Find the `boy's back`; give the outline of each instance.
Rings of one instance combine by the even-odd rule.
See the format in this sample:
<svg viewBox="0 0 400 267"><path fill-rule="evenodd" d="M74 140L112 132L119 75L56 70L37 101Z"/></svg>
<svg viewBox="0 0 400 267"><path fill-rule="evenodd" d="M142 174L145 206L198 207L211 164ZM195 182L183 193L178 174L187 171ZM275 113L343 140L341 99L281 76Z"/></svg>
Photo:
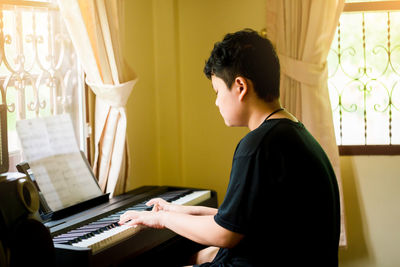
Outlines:
<svg viewBox="0 0 400 267"><path fill-rule="evenodd" d="M290 263L311 266L337 266L337 253L340 228L339 197L336 179L328 159L320 146L300 122L296 122L286 119L275 119L266 121L242 139L236 150L232 167L231 178L226 196L215 218L216 222L222 226L232 231L244 234L243 240L232 250L222 249L216 259L238 265L238 259L243 265L286 266ZM251 263L243 259L253 259Z"/></svg>

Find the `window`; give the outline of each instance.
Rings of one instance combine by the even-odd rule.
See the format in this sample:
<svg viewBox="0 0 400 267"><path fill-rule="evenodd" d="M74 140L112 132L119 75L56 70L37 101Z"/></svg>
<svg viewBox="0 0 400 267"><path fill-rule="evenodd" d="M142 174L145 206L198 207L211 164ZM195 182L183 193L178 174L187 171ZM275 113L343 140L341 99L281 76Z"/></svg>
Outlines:
<svg viewBox="0 0 400 267"><path fill-rule="evenodd" d="M363 3L346 3L344 11L341 16L335 37L333 41L328 59L329 78L328 82L336 136L341 154L400 154L400 5L400 1L371 1Z"/></svg>
<svg viewBox="0 0 400 267"><path fill-rule="evenodd" d="M7 1L0 5L0 86L2 102L7 104L8 137L10 164L10 171L15 171L15 164L20 161L20 150L15 125L17 120L33 118L65 113L70 113L81 148L85 150L83 129L84 121L84 92L83 73L64 25L57 6L53 1L22 1Z"/></svg>

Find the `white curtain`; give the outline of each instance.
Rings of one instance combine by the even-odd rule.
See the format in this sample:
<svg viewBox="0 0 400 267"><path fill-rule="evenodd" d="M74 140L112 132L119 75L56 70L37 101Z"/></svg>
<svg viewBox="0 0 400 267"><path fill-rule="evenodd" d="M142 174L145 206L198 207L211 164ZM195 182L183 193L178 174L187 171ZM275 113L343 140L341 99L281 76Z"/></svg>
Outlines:
<svg viewBox="0 0 400 267"><path fill-rule="evenodd" d="M267 0L267 35L275 45L278 53L282 68L281 85L281 97L282 105L304 123L307 128L322 146L330 158L338 180L341 202L341 229L340 246L347 246L342 188L338 148L336 142L327 82L328 75L327 64L327 58L344 4L344 0L304 0L300 1L290 0Z"/></svg>
<svg viewBox="0 0 400 267"><path fill-rule="evenodd" d="M117 195L125 191L129 165L128 150L126 134L126 103L136 81L136 76L125 62L122 55L123 33L123 0L58 0L60 10L77 53L86 75L86 82L92 90L96 96L95 109L95 139L94 172L103 191L110 193L110 196Z"/></svg>

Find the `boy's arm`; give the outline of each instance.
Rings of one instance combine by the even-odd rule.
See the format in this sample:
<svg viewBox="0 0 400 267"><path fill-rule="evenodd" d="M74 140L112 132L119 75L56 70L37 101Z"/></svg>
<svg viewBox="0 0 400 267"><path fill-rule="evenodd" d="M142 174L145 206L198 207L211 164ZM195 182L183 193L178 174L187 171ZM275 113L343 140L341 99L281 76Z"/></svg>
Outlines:
<svg viewBox="0 0 400 267"><path fill-rule="evenodd" d="M160 221L163 226L191 240L204 245L230 248L235 246L243 238L243 234L236 233L226 229L216 223L214 219L214 215L196 216L179 213L167 212L160 212Z"/></svg>
<svg viewBox="0 0 400 267"><path fill-rule="evenodd" d="M196 242L205 245L221 247L234 247L243 237L244 235L233 232L222 227L214 221L214 215L209 215L199 216L168 211L144 211L140 212L136 211L129 211L121 216L120 224L135 225L144 225L155 228L168 228L176 233Z"/></svg>
<svg viewBox="0 0 400 267"><path fill-rule="evenodd" d="M168 210L172 212L187 214L190 215L197 215L199 216L210 215L214 216L218 211L218 209L214 208L207 207L203 206L190 206L176 205L176 207L174 209Z"/></svg>
<svg viewBox="0 0 400 267"><path fill-rule="evenodd" d="M203 206L188 206L173 204L164 200L160 198L154 198L147 202L146 205L151 206L153 206L153 211L168 211L177 213L181 213L193 215L214 215L216 214L218 210L216 208L212 208Z"/></svg>

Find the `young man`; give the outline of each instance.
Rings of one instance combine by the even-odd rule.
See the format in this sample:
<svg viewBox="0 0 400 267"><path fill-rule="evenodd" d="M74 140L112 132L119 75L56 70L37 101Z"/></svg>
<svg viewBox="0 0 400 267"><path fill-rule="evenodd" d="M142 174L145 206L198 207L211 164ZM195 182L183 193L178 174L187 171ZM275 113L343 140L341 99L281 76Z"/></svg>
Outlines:
<svg viewBox="0 0 400 267"><path fill-rule="evenodd" d="M340 230L340 213L338 188L334 172L326 155L318 143L298 120L280 105L279 94L280 67L278 58L270 41L260 36L254 31L248 29L231 34L227 34L222 42L216 43L204 69L205 74L211 81L216 94L216 103L227 126L246 126L251 130L240 142L235 151L229 184L225 198L218 210L210 208L194 206L190 207L173 205L159 199L153 199L147 204L154 205L153 212L128 212L121 216L121 223L140 224L158 228L167 228L189 239L212 247L200 252L197 263L208 266L338 266L338 246Z"/></svg>

